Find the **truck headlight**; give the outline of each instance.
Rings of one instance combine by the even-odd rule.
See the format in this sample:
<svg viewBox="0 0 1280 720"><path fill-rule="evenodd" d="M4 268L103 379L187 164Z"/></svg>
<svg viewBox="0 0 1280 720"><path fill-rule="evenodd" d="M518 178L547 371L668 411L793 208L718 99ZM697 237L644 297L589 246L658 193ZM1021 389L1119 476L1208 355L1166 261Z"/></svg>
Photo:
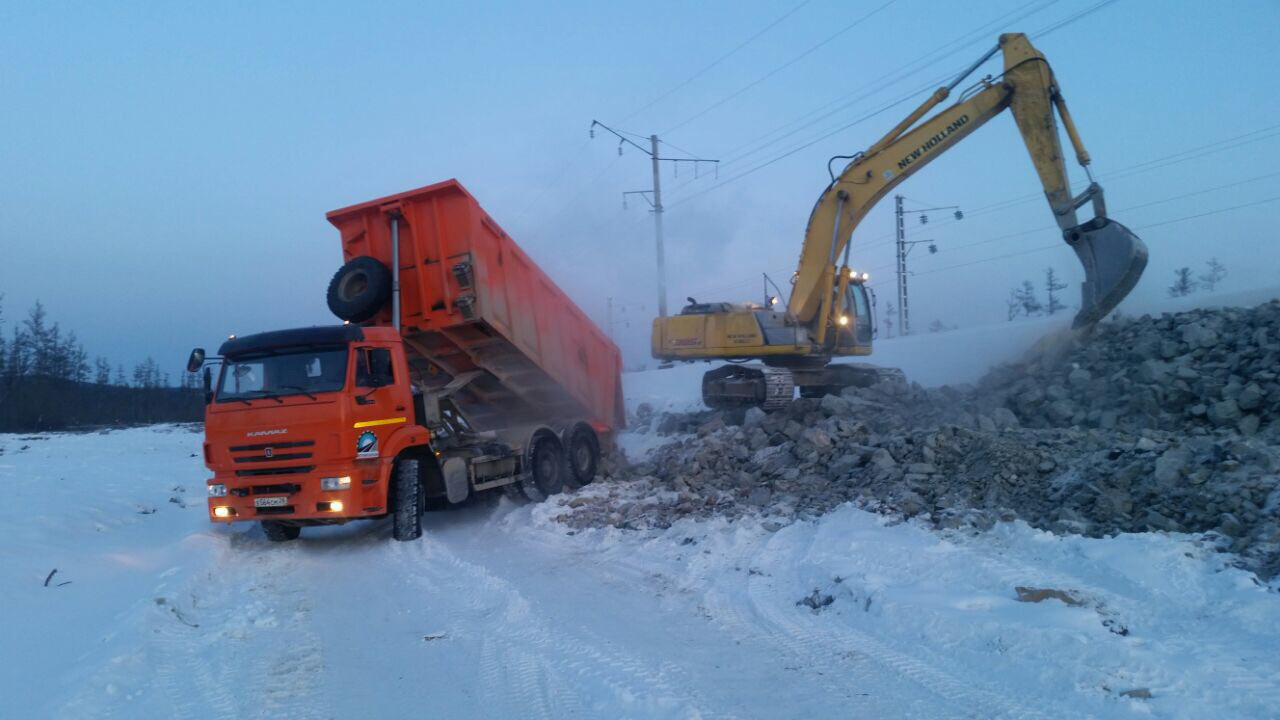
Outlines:
<svg viewBox="0 0 1280 720"><path fill-rule="evenodd" d="M225 484L208 484L208 493L209 497L227 497L227 489Z"/></svg>
<svg viewBox="0 0 1280 720"><path fill-rule="evenodd" d="M213 507L213 516L220 518L225 518L232 517L235 513L232 507L224 506Z"/></svg>
<svg viewBox="0 0 1280 720"><path fill-rule="evenodd" d="M850 320L849 316L845 315L841 315L838 319L838 324L841 326L847 326Z"/></svg>
<svg viewBox="0 0 1280 720"><path fill-rule="evenodd" d="M321 478L321 489L326 491L345 490L349 489L352 479L348 476Z"/></svg>

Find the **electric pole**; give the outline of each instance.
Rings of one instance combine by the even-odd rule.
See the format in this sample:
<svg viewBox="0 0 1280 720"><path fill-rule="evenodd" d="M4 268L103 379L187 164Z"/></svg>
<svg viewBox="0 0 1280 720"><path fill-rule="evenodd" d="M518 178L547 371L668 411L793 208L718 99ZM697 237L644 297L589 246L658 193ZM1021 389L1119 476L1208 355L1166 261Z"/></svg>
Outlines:
<svg viewBox="0 0 1280 720"><path fill-rule="evenodd" d="M663 206L661 200L660 175L660 162L671 162L677 166L682 162L694 163L696 177L698 163L710 163L718 165L719 160L711 160L693 157L682 157L668 158L660 156L660 141L657 135L649 135L650 146L648 150L630 139L628 135L643 139L639 136L614 129L598 121L593 120L588 133L593 138L597 126L619 138L618 152L621 156L623 144L628 144L651 156L652 167L652 188L648 190L628 191L623 193L625 209L627 196L638 194L645 198L651 206L654 218L655 241L657 265L658 299L658 316L667 316L667 296L665 270L664 241L662 220Z"/></svg>
<svg viewBox="0 0 1280 720"><path fill-rule="evenodd" d="M898 193L895 197L897 272L898 320L899 335L904 336L910 333L907 323L907 281L905 228L903 203L904 197Z"/></svg>
<svg viewBox="0 0 1280 720"><path fill-rule="evenodd" d="M899 336L911 335L908 298L908 273L906 261L907 256L913 246L922 243L929 243L928 250L932 254L938 250L933 240L907 241L905 233L905 212L903 202L906 198L898 193L895 198L896 243L897 257L898 324ZM921 224L927 224L928 218L925 212L937 210L954 210L954 217L958 221L963 219L963 213L958 206L942 206L919 209L911 212L921 212L920 219Z"/></svg>
<svg viewBox="0 0 1280 720"><path fill-rule="evenodd" d="M620 323L624 328L630 328L630 323L626 316L629 308L644 311L645 306L639 303L617 300L611 296L607 298L606 317L606 325L609 338L616 343L617 339L615 329L619 323L615 321L615 310L621 318Z"/></svg>
<svg viewBox="0 0 1280 720"><path fill-rule="evenodd" d="M660 153L658 135L650 135L651 144L653 209L657 264L658 296L658 315L664 318L667 314L667 294L665 272L664 245L662 219L663 207L661 201L660 178Z"/></svg>

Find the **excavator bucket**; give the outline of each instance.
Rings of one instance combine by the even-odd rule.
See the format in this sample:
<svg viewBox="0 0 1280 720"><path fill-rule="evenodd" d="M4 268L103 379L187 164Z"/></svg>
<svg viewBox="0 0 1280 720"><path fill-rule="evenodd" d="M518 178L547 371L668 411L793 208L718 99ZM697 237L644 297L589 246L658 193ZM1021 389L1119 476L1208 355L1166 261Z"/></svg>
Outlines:
<svg viewBox="0 0 1280 720"><path fill-rule="evenodd" d="M1088 222L1064 231L1064 239L1074 249L1085 270L1085 280L1082 286L1082 305L1073 322L1073 328L1084 328L1094 325L1110 312L1129 294L1140 278L1148 262L1148 251L1143 241L1122 224L1104 217L1097 217Z"/></svg>

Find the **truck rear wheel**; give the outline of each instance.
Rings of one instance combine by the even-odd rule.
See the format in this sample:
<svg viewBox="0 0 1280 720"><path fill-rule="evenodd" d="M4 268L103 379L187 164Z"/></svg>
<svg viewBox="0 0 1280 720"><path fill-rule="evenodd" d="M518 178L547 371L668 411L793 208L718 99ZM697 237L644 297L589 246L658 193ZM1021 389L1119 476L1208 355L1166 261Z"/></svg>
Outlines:
<svg viewBox="0 0 1280 720"><path fill-rule="evenodd" d="M327 302L330 309L340 319L352 322L362 322L370 319L386 305L391 293L392 276L389 270L383 263L369 256L359 256L344 264L333 276L327 290Z"/></svg>
<svg viewBox="0 0 1280 720"><path fill-rule="evenodd" d="M534 502L541 502L550 496L562 492L564 485L564 455L563 448L558 438L552 432L539 432L532 441L527 455L528 465L520 484L526 496Z"/></svg>
<svg viewBox="0 0 1280 720"><path fill-rule="evenodd" d="M600 450L599 441L594 430L585 423L579 423L570 433L568 438L567 463L569 472L567 484L574 489L582 487L593 481L599 466Z"/></svg>
<svg viewBox="0 0 1280 720"><path fill-rule="evenodd" d="M294 540L299 537L301 528L296 525L291 525L278 521L262 521L261 526L266 536L270 541L277 542L281 542Z"/></svg>
<svg viewBox="0 0 1280 720"><path fill-rule="evenodd" d="M407 541L419 538L422 534L422 516L425 499L425 492L419 479L419 460L406 457L395 465L392 488L393 504L393 538L398 541Z"/></svg>

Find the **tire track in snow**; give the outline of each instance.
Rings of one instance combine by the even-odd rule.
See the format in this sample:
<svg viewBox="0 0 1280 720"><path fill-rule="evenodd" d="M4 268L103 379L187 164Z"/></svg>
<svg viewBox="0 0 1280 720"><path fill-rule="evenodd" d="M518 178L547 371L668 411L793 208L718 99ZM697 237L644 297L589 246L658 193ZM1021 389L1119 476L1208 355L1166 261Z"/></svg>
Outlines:
<svg viewBox="0 0 1280 720"><path fill-rule="evenodd" d="M481 673L494 677L514 677L515 692L502 697L520 716L569 717L574 710L587 718L613 707L624 716L685 717L711 718L721 716L707 709L700 697L672 663L659 663L658 667L631 654L607 648L611 644L582 627L549 626L548 617L512 583L454 553L444 541L429 534L422 541L424 557L404 564L416 568L413 573L425 589L453 586L460 592L459 598L474 611L494 610L495 598L502 617L501 636L491 641L489 648L481 650ZM611 693L613 700L609 706L587 710L577 680L588 680Z"/></svg>
<svg viewBox="0 0 1280 720"><path fill-rule="evenodd" d="M943 657L931 663L896 650L870 635L841 627L836 622L821 622L796 606L796 598L789 595L804 583L752 574L749 566L770 554L784 554L774 539L778 536L761 531L757 537L733 539L726 550L704 555L698 552L687 563L683 588L702 592L702 602L712 619L742 639L771 646L793 660L800 671L816 671L807 677L824 688L831 698L848 702L862 712L898 717L913 698L935 697L938 701L918 706L917 713L929 716L1036 718L1049 717L1039 710L1006 698L1004 689L983 687L982 679L962 679L937 668L947 661ZM638 562L639 554L633 552L622 556L611 554L602 567L638 582L669 568ZM867 679L859 685L874 688L873 693L863 694L841 676ZM798 566L800 557L761 564L776 568ZM723 577L729 580L728 589L716 581ZM741 580L729 571L742 569ZM956 716L957 704L965 710Z"/></svg>
<svg viewBox="0 0 1280 720"><path fill-rule="evenodd" d="M301 570L301 547L276 545L241 535L232 535L207 572L198 573L178 595L193 597L191 608L157 614L154 642L150 645L151 668L160 679L170 702L191 718L329 718L317 681L324 667L321 642L311 626L311 608Z"/></svg>

